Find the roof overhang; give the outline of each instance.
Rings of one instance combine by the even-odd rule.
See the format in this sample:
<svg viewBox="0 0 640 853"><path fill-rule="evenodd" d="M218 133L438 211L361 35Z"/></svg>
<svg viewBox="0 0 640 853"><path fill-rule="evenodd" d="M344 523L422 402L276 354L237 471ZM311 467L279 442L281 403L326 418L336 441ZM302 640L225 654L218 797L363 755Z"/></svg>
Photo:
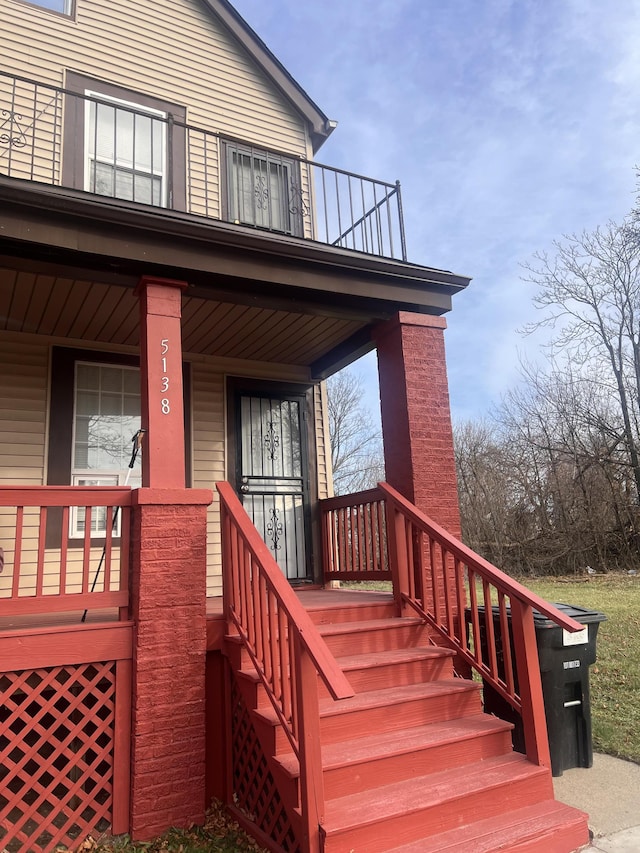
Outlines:
<svg viewBox="0 0 640 853"><path fill-rule="evenodd" d="M334 247L317 242L189 214L0 176L0 239L32 255L53 256L70 264L100 269L162 274L167 277L183 278L199 289L220 288L237 294L244 290L271 299L283 296L304 303L317 301L353 309L374 319L383 319L400 310L440 315L451 310L451 296L466 287L471 279L454 273Z"/></svg>
<svg viewBox="0 0 640 853"><path fill-rule="evenodd" d="M261 310L291 322L290 337L282 340L282 352L294 345L303 348L308 356L304 361L313 377L324 377L375 346L373 328L402 311L438 315L449 312L454 294L468 285L469 278L444 271L334 247L312 241L184 213L0 176L0 267L56 279L89 282L133 290L141 275L154 275L188 282L185 298L193 305L220 303L245 307L259 320ZM324 328L322 350L306 330Z"/></svg>

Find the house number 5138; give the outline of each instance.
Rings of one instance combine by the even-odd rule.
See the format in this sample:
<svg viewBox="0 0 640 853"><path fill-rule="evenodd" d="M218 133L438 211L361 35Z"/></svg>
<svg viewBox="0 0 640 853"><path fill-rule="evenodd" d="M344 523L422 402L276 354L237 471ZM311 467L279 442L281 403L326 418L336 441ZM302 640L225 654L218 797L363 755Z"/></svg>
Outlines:
<svg viewBox="0 0 640 853"><path fill-rule="evenodd" d="M166 374L167 372L167 354L169 350L169 339L161 339L161 362L162 366L161 387L161 394L167 394L169 387L169 378ZM163 397L161 400L161 410L162 414L169 414L171 410L170 405L170 401L168 397Z"/></svg>

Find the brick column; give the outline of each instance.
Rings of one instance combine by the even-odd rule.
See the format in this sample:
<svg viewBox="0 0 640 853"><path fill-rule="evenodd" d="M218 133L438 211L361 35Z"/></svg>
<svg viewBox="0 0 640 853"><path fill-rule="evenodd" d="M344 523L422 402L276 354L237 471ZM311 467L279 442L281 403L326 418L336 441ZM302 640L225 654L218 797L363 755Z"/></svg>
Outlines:
<svg viewBox="0 0 640 853"><path fill-rule="evenodd" d="M386 475L387 481L420 509L455 536L460 536L460 523L444 342L445 318L401 312L396 317L376 328L375 337L377 348Z"/></svg>
<svg viewBox="0 0 640 853"><path fill-rule="evenodd" d="M173 826L184 828L204 821L205 801L205 676L206 654L206 510L213 497L210 490L158 489L142 488L133 493L131 592L132 617L136 624L133 669L131 800L131 834L134 840L148 840Z"/></svg>

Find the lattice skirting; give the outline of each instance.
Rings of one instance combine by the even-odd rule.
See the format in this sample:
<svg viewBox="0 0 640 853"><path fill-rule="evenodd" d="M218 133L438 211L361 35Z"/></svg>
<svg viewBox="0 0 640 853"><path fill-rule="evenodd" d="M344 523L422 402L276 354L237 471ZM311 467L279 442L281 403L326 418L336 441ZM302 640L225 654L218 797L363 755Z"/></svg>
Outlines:
<svg viewBox="0 0 640 853"><path fill-rule="evenodd" d="M115 677L115 662L75 665L0 674L0 850L10 853L38 853L53 850L56 845L76 846L88 834L98 834L109 828L112 820Z"/></svg>
<svg viewBox="0 0 640 853"><path fill-rule="evenodd" d="M231 700L233 795L235 805L241 810L249 821L254 824L283 850L289 853L299 853L301 848L296 833L297 827L292 824L269 768L267 760L252 722L249 711L232 674L231 679Z"/></svg>

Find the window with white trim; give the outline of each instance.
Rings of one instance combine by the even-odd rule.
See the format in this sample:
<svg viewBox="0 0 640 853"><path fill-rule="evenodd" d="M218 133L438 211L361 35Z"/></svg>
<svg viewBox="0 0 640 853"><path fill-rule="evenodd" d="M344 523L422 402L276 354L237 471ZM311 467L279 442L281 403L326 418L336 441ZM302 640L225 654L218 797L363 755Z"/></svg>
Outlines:
<svg viewBox="0 0 640 853"><path fill-rule="evenodd" d="M128 468L132 453L132 438L140 427L140 377L138 368L83 362L78 361L75 368L71 485L84 486L124 485L128 475L128 484L135 488L141 485L140 456L130 474ZM95 508L92 513L91 524L92 535L99 536L106 533L106 508ZM71 520L71 537L80 537L84 535L85 523L84 510L75 510Z"/></svg>
<svg viewBox="0 0 640 853"><path fill-rule="evenodd" d="M63 185L106 196L186 211L186 107L67 70L64 81L69 94L65 97L62 177Z"/></svg>
<svg viewBox="0 0 640 853"><path fill-rule="evenodd" d="M86 90L85 141L86 160L85 177L85 190L98 194L158 206L167 206L167 144L167 114L149 107L107 96L96 91Z"/></svg>

